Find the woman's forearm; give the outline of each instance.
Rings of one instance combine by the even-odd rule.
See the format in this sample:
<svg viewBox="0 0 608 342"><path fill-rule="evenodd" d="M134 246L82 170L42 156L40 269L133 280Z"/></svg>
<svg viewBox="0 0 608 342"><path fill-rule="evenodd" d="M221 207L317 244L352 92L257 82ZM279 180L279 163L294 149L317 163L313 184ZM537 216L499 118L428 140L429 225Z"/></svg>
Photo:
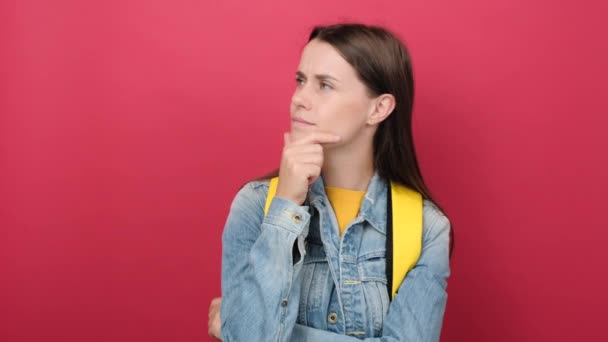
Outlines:
<svg viewBox="0 0 608 342"><path fill-rule="evenodd" d="M223 297L221 313L222 325L221 329L223 341L289 341L297 318L301 283L299 279L303 256L305 255L304 242L307 233L310 216L306 207L298 206L292 202L278 197L274 198L266 217L262 219L259 210L263 210L257 200L252 202L251 197L256 198L252 189L240 191L235 199L223 234L222 279L222 293ZM298 258L294 261L294 243Z"/></svg>

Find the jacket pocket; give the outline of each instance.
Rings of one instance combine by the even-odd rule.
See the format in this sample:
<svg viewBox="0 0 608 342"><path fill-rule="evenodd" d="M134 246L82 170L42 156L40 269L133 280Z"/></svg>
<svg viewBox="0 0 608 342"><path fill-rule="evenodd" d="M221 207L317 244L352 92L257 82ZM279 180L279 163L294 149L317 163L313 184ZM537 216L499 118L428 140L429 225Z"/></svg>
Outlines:
<svg viewBox="0 0 608 342"><path fill-rule="evenodd" d="M361 255L357 260L358 267L363 293L365 300L368 328L372 332L374 337L378 337L382 335L383 322L388 310L389 301L388 296L386 273L386 266L385 251L382 250Z"/></svg>
<svg viewBox="0 0 608 342"><path fill-rule="evenodd" d="M302 288L300 298L297 323L311 327L320 328L318 320L319 313L323 311L326 304L324 300L327 296L327 284L329 273L328 265L325 253L322 245L314 241L307 241L306 248L306 255L303 261L302 278Z"/></svg>

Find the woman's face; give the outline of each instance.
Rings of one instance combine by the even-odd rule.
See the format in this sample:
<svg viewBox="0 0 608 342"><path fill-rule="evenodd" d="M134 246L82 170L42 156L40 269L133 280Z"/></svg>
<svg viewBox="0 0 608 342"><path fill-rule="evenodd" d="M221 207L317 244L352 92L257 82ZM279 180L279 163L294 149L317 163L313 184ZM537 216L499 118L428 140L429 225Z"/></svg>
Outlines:
<svg viewBox="0 0 608 342"><path fill-rule="evenodd" d="M296 77L297 85L291 101L291 124L292 136L296 137L310 131L317 130L342 136L341 144L353 140L366 125L367 120L374 107L374 99L370 97L364 84L358 79L355 69L328 43L313 38L303 50Z"/></svg>

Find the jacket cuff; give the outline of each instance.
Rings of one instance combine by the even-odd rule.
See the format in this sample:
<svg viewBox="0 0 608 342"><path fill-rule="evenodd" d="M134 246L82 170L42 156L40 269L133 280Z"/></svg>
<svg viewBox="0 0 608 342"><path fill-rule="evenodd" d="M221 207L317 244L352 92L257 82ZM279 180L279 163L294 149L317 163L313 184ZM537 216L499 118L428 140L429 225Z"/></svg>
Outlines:
<svg viewBox="0 0 608 342"><path fill-rule="evenodd" d="M298 235L305 233L307 236L307 230L311 216L309 212L309 206L304 205L300 206L289 200L275 196L272 201L269 207L268 212L264 219L263 223L281 227Z"/></svg>

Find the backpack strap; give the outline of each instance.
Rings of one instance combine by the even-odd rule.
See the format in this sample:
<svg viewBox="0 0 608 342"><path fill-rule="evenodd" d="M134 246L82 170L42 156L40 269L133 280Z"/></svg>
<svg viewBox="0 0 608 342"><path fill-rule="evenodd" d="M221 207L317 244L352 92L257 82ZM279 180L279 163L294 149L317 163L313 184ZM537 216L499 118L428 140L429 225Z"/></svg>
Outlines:
<svg viewBox="0 0 608 342"><path fill-rule="evenodd" d="M387 285L391 301L395 296L397 291L407 274L416 264L419 258L422 246L423 214L423 199L420 193L397 183L390 182L390 191L387 192L387 220L386 253ZM395 264L393 260L399 260Z"/></svg>
<svg viewBox="0 0 608 342"><path fill-rule="evenodd" d="M268 211L273 198L275 195L277 190L278 182L278 177L275 177L270 180L269 188L267 196L265 205L264 214L266 215Z"/></svg>

